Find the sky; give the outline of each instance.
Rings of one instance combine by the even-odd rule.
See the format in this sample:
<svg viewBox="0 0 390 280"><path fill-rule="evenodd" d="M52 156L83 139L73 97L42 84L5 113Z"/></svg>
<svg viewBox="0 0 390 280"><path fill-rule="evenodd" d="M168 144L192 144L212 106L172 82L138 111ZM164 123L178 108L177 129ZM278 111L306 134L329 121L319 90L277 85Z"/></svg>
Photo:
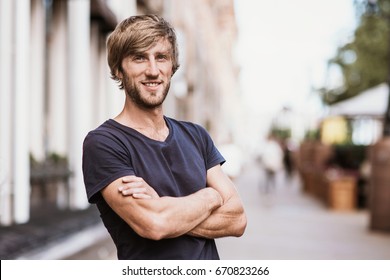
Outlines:
<svg viewBox="0 0 390 280"><path fill-rule="evenodd" d="M284 106L288 106L297 111L308 110L319 110L319 103L311 88L316 88L324 86L327 70L327 61L335 55L337 48L350 40L356 25L355 11L352 0L236 0L235 4L237 21L239 33L236 55L241 67L240 83L242 92L247 108L256 114L273 114Z"/></svg>

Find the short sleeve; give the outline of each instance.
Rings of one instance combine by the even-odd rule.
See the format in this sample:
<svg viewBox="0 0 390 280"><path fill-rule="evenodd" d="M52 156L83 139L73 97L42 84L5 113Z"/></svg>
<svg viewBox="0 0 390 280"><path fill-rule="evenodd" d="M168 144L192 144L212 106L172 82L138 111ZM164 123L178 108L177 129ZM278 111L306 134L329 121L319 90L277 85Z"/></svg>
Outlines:
<svg viewBox="0 0 390 280"><path fill-rule="evenodd" d="M221 154L216 147L211 137L207 131L203 128L203 127L199 126L198 127L200 130L202 136L202 140L204 144L206 154L205 156L206 164L206 168L207 170L219 164L221 165L226 162L224 158Z"/></svg>
<svg viewBox="0 0 390 280"><path fill-rule="evenodd" d="M91 203L96 203L101 197L100 191L115 180L124 176L133 175L134 171L131 164L131 160L130 156L119 139L107 133L91 132L86 136L83 145L83 151L82 166L85 186L87 194L88 200Z"/></svg>

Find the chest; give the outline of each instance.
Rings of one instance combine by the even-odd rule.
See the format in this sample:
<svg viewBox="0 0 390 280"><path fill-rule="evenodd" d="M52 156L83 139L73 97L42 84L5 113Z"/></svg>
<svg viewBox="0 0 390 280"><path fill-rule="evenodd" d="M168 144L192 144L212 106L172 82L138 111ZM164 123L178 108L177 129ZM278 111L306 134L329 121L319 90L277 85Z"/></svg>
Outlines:
<svg viewBox="0 0 390 280"><path fill-rule="evenodd" d="M141 177L150 185L155 189L160 196L184 196L193 193L206 186L206 167L204 153L201 146L194 142L181 139L180 141L176 140L165 143L156 143L152 145L143 141L136 143L133 141L129 151L130 158L129 163L134 170L136 175Z"/></svg>

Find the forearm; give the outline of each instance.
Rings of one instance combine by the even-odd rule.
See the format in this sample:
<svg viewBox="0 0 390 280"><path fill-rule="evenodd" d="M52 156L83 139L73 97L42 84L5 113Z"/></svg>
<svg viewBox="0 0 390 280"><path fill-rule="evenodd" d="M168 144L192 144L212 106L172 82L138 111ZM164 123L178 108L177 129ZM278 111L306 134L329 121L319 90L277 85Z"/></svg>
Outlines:
<svg viewBox="0 0 390 280"><path fill-rule="evenodd" d="M194 236L208 238L216 238L228 236L234 236L238 237L242 235L245 229L247 223L245 214L240 201L236 199L232 199L223 205L215 210L213 212L210 216L191 230L188 234Z"/></svg>
<svg viewBox="0 0 390 280"><path fill-rule="evenodd" d="M160 231L162 234L161 238L173 238L187 233L204 221L222 204L222 200L218 193L211 189L207 188L185 197L164 197L160 198L160 204L164 205L161 212L156 213L161 223Z"/></svg>

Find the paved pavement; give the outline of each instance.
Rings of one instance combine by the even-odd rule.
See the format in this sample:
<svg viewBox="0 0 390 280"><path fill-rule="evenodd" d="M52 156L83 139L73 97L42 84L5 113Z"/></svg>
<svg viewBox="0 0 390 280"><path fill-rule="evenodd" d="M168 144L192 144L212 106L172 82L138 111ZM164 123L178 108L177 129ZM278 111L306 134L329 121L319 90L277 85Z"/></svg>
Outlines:
<svg viewBox="0 0 390 280"><path fill-rule="evenodd" d="M278 260L345 260L374 260L381 259L390 260L390 233L373 232L369 228L369 213L365 210L346 212L337 212L329 209L315 198L301 191L299 179L296 177L287 181L281 173L277 178L277 186L270 193L265 193L262 187L264 183L264 175L260 168L253 164L247 164L240 178L237 178L236 185L244 203L248 219L248 224L245 234L239 238L223 238L217 240L221 258L226 260L255 259ZM114 246L102 224L98 224L70 237L66 240L48 248L23 257L29 259L116 259L116 252Z"/></svg>
<svg viewBox="0 0 390 280"><path fill-rule="evenodd" d="M10 226L0 226L0 259L5 260L20 259L40 258L47 255L46 259L58 258L65 254L65 251L57 249L58 253L54 256L51 252L52 247L59 247L60 244L68 243L67 252L71 252L70 247L77 251L79 244L69 244L70 239L75 239L88 229L92 228L97 224L101 223L99 215L95 207L91 207L83 210L58 209L55 204L46 202L32 206L30 220L24 224L14 224ZM90 245L99 236L94 233L86 242L82 242L81 245L86 246Z"/></svg>
<svg viewBox="0 0 390 280"><path fill-rule="evenodd" d="M255 259L278 260L354 260L358 259L365 260L374 260L381 259L390 260L390 233L374 232L369 229L370 216L368 210L361 210L349 212L337 212L331 210L318 200L302 191L300 181L296 175L292 180L285 180L284 174L280 174L277 178L276 188L269 193L265 193L262 187L264 183L264 173L255 165L248 165L241 177L237 180L236 184L244 203L248 219L248 224L244 236L237 238L223 238L218 240L220 254L222 259Z"/></svg>

